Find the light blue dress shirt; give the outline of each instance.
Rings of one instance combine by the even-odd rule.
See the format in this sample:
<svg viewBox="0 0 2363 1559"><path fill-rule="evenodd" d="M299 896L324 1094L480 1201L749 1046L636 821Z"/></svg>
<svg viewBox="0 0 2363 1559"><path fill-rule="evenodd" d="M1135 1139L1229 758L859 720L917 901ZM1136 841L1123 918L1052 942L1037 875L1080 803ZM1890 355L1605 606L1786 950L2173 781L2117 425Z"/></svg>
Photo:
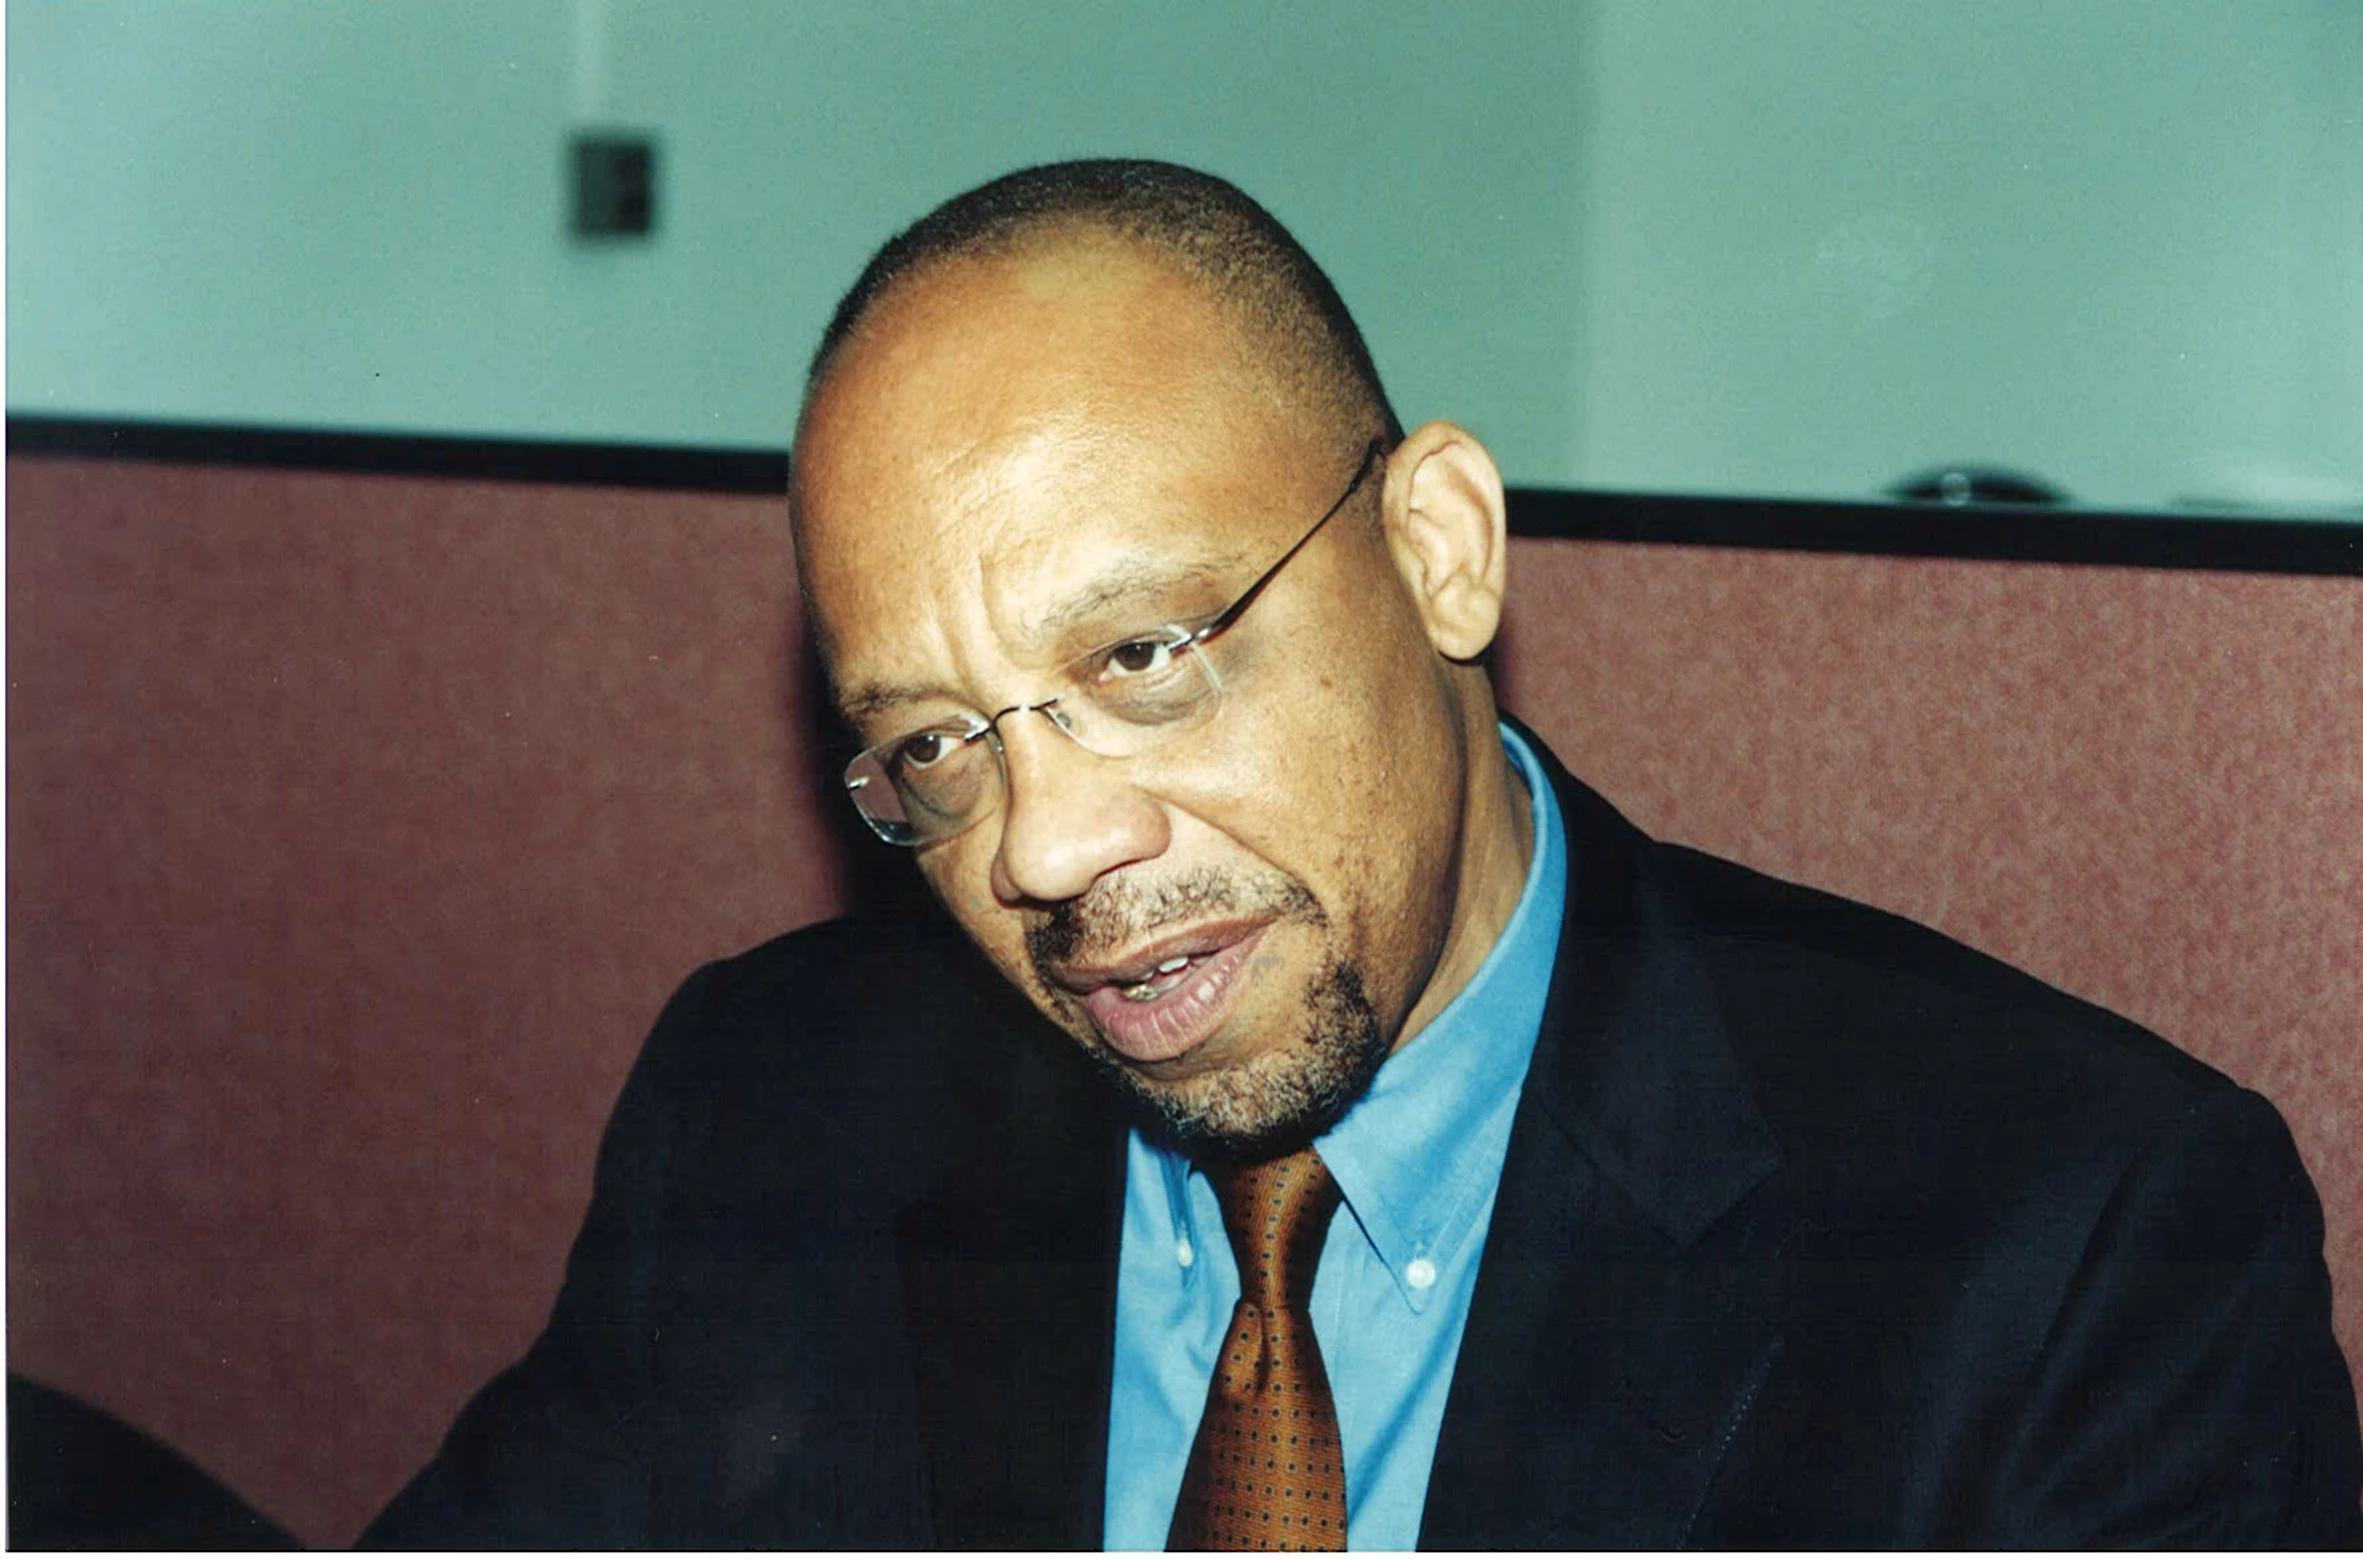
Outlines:
<svg viewBox="0 0 2363 1559"><path fill-rule="evenodd" d="M1503 743L1532 800L1533 850L1528 876L1513 915L1475 975L1442 1014L1383 1064L1367 1096L1315 1144L1342 1190L1345 1203L1331 1224L1311 1298L1312 1318L1337 1403L1347 1476L1349 1547L1409 1550L1417 1541L1433 1456L1525 1073L1535 1045L1556 954L1567 880L1566 845L1552 790L1528 744L1505 726ZM1104 1540L1109 1549L1162 1550L1216 1360L1241 1287L1211 1185L1189 1162L1134 1131L1130 1142L1117 1295Z"/></svg>

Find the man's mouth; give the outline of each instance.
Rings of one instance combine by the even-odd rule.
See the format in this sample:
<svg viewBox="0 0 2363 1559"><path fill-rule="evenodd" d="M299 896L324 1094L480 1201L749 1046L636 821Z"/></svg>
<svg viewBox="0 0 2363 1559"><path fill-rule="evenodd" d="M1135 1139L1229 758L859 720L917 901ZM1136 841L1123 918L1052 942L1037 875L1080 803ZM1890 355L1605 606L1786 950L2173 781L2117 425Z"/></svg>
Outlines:
<svg viewBox="0 0 2363 1559"><path fill-rule="evenodd" d="M1096 1029L1111 1048L1135 1062L1160 1062L1178 1057L1209 1038L1227 1020L1244 985L1246 966L1266 927L1257 925L1204 929L1161 939L1159 943L1122 961L1091 967L1070 966L1057 972L1058 983L1079 994Z"/></svg>

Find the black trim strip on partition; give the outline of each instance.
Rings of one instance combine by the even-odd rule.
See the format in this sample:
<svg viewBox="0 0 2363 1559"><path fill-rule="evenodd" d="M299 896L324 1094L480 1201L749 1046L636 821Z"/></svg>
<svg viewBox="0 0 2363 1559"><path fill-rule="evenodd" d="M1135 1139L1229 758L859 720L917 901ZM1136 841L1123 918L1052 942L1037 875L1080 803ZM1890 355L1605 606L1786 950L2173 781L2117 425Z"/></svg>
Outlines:
<svg viewBox="0 0 2363 1559"><path fill-rule="evenodd" d="M1511 530L1519 535L1717 547L2247 572L2363 575L2363 516L2351 521L2184 514L2146 514L1996 505L1953 505L1931 502L1858 503L1779 499L1731 499L1519 489L1511 492Z"/></svg>
<svg viewBox="0 0 2363 1559"><path fill-rule="evenodd" d="M306 430L138 421L117 421L11 414L6 421L9 454L39 455L540 483L746 494L783 494L786 486L787 456L780 451Z"/></svg>
<svg viewBox="0 0 2363 1559"><path fill-rule="evenodd" d="M1509 494L1511 531L1522 536L1756 549L2302 574L2363 575L2363 516L2354 521L2177 514L2137 514L1999 506L1619 494L1565 489L1515 488ZM319 431L16 415L7 418L8 453L756 495L783 494L788 470L785 452Z"/></svg>

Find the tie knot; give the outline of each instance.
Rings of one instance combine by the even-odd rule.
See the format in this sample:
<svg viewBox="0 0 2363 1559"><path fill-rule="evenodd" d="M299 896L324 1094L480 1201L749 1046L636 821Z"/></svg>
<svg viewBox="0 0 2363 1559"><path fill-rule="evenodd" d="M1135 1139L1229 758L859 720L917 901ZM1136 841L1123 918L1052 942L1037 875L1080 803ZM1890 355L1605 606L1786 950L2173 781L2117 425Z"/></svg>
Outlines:
<svg viewBox="0 0 2363 1559"><path fill-rule="evenodd" d="M1226 1166L1207 1172L1219 1204L1239 1272L1243 1302L1265 1309L1306 1309L1329 1222L1342 1198L1340 1189L1315 1150L1308 1147L1285 1157L1257 1164Z"/></svg>

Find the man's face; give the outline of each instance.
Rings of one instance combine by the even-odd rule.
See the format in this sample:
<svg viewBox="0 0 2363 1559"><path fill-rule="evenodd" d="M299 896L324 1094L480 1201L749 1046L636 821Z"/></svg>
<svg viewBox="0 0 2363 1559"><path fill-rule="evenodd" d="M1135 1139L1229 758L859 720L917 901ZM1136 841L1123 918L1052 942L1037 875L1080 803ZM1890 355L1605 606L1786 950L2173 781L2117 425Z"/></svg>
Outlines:
<svg viewBox="0 0 2363 1559"><path fill-rule="evenodd" d="M1211 720L1134 757L1096 757L1035 712L1000 722L1006 780L1001 806L970 830L919 850L920 868L951 913L1006 976L1191 1143L1254 1151L1321 1129L1361 1091L1430 980L1454 917L1467 758L1445 671L1383 527L1381 468L1209 651L1224 688ZM839 704L864 743L1052 697L1060 668L1088 650L1224 609L1338 497L1367 447L1259 375L1229 316L1197 287L1129 250L1093 242L1010 258L945 263L890 292L847 344L808 411L796 451L795 524L819 640Z"/></svg>

